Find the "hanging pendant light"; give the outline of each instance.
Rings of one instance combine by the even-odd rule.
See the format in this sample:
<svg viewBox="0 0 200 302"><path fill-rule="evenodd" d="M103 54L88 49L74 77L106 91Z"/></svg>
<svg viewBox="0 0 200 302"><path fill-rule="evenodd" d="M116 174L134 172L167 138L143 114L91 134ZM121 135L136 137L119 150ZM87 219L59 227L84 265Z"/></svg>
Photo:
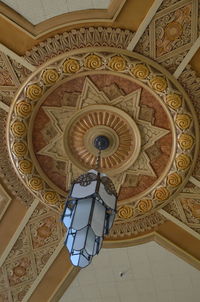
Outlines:
<svg viewBox="0 0 200 302"><path fill-rule="evenodd" d="M72 186L66 202L65 208L62 217L63 224L68 228L65 244L69 252L71 261L74 266L85 267L90 264L94 255L98 254L101 248L104 236L108 234L110 229L111 228L115 217L117 196L113 183L105 174L99 172L98 170L100 159L101 150L105 150L109 145L109 140L104 136L98 136L94 142L95 147L100 151L97 160L97 170L91 170L77 178L72 184Z"/></svg>

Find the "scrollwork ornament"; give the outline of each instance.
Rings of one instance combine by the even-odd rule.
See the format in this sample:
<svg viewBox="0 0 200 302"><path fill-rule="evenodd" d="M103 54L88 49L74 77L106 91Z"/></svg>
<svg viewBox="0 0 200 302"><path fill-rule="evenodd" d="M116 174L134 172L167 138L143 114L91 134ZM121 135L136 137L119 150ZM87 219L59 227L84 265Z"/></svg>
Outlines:
<svg viewBox="0 0 200 302"><path fill-rule="evenodd" d="M26 94L28 98L32 100L36 100L40 98L42 96L43 92L42 86L41 88L40 86L36 84L33 84L29 86L28 87L26 91Z"/></svg>
<svg viewBox="0 0 200 302"><path fill-rule="evenodd" d="M46 193L45 191L44 197L45 201L49 204L53 205L57 203L59 201L59 197L57 193L53 191L47 191Z"/></svg>
<svg viewBox="0 0 200 302"><path fill-rule="evenodd" d="M168 94L166 97L166 102L169 107L175 110L179 109L182 105L182 100L180 96L176 94Z"/></svg>
<svg viewBox="0 0 200 302"><path fill-rule="evenodd" d="M11 126L11 131L14 136L15 137L20 138L26 135L26 131L27 131L25 124L21 121L16 120L18 121L13 122Z"/></svg>
<svg viewBox="0 0 200 302"><path fill-rule="evenodd" d="M191 124L191 117L189 115L185 114L177 114L175 121L177 125L181 130L185 130L189 128Z"/></svg>
<svg viewBox="0 0 200 302"><path fill-rule="evenodd" d="M177 156L175 162L176 160L176 165L178 170L186 170L189 166L191 161L190 157L186 154L182 153L183 154L180 154Z"/></svg>
<svg viewBox="0 0 200 302"><path fill-rule="evenodd" d="M28 160L21 160L19 163L19 170L24 174L31 174L33 167L32 163Z"/></svg>
<svg viewBox="0 0 200 302"><path fill-rule="evenodd" d="M149 73L149 69L143 64L136 64L131 70L132 74L137 78L142 79L146 79L148 77Z"/></svg>
<svg viewBox="0 0 200 302"><path fill-rule="evenodd" d="M12 147L12 150L16 157L19 157L17 158L25 156L27 153L27 146L22 142L15 142Z"/></svg>
<svg viewBox="0 0 200 302"><path fill-rule="evenodd" d="M91 182L96 180L97 179L97 175L93 173L85 173L87 174L83 174L78 177L74 182L75 183L79 183L81 187L82 186L87 186L91 184Z"/></svg>
<svg viewBox="0 0 200 302"><path fill-rule="evenodd" d="M59 76L58 72L54 69L49 69L45 70L42 74L42 78L45 84L48 85L52 85L58 81L59 77Z"/></svg>
<svg viewBox="0 0 200 302"><path fill-rule="evenodd" d="M32 177L29 181L29 186L32 190L37 191L39 191L43 189L43 182L41 178L37 177Z"/></svg>
<svg viewBox="0 0 200 302"><path fill-rule="evenodd" d="M115 56L111 58L108 64L110 68L114 70L115 71L121 71L125 70L126 66L126 62L124 58L120 56Z"/></svg>
<svg viewBox="0 0 200 302"><path fill-rule="evenodd" d="M173 187L177 187L178 186L182 183L182 179L181 175L175 172L173 173L169 175L168 174L167 180L167 184Z"/></svg>
<svg viewBox="0 0 200 302"><path fill-rule="evenodd" d="M150 83L153 89L159 92L162 92L166 90L167 86L167 81L162 77L156 76L158 77L153 77L150 81Z"/></svg>
<svg viewBox="0 0 200 302"><path fill-rule="evenodd" d="M106 177L108 176L104 176L100 178L102 179L101 180L104 186L106 191L109 195L113 195L117 196L117 194L113 183L110 178Z"/></svg>
<svg viewBox="0 0 200 302"><path fill-rule="evenodd" d="M84 64L85 66L86 67L90 69L97 69L101 67L102 65L102 58L96 55L90 55L86 57L85 60Z"/></svg>
<svg viewBox="0 0 200 302"><path fill-rule="evenodd" d="M159 187L159 188L155 190L154 197L156 199L159 201L162 201L160 202L164 201L168 199L170 195L170 193L166 187Z"/></svg>
<svg viewBox="0 0 200 302"><path fill-rule="evenodd" d="M134 211L133 207L126 205L119 207L119 208L117 212L117 216L122 219L129 219L134 216Z"/></svg>
<svg viewBox="0 0 200 302"><path fill-rule="evenodd" d="M16 114L21 117L24 118L28 117L31 113L32 109L32 105L29 103L25 101L22 101L18 103L17 104L15 108Z"/></svg>
<svg viewBox="0 0 200 302"><path fill-rule="evenodd" d="M144 213L149 212L152 208L153 207L152 200L150 199L142 199L144 200L140 200L137 206L137 209L140 211L138 212Z"/></svg>
<svg viewBox="0 0 200 302"><path fill-rule="evenodd" d="M75 73L79 71L80 69L80 65L78 61L78 60L70 58L66 60L63 65L63 71L66 73Z"/></svg>
<svg viewBox="0 0 200 302"><path fill-rule="evenodd" d="M180 146L182 150L187 150L191 149L194 143L194 140L192 136L186 133L183 133L179 136L178 141Z"/></svg>

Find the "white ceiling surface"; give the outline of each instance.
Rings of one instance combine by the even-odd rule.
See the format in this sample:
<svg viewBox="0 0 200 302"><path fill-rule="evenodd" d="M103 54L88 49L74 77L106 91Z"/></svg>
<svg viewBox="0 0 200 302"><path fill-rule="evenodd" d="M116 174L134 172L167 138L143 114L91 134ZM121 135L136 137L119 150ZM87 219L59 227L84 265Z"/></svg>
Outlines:
<svg viewBox="0 0 200 302"><path fill-rule="evenodd" d="M24 17L33 24L35 25L52 17L57 16L61 14L70 12L75 11L89 9L107 9L111 1L112 0L5 0L1 2L3 2L12 8Z"/></svg>
<svg viewBox="0 0 200 302"><path fill-rule="evenodd" d="M117 249L102 249L99 255L94 258L91 265L81 271L60 300L59 302L200 302L200 272L154 242L151 242L143 245L133 247ZM120 278L120 272L126 274Z"/></svg>

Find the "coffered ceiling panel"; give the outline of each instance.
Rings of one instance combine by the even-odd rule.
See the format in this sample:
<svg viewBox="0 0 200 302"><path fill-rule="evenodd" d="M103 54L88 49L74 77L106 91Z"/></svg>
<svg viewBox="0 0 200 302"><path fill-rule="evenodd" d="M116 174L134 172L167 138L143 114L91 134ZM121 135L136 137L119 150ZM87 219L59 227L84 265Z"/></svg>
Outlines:
<svg viewBox="0 0 200 302"><path fill-rule="evenodd" d="M56 0L51 1L45 0L35 0L34 2L30 0L5 0L4 3L16 11L33 24L35 25L50 18L66 13L75 11L91 9L107 9L111 1L112 0L100 0L102 1L94 0L83 0L85 1L77 0Z"/></svg>

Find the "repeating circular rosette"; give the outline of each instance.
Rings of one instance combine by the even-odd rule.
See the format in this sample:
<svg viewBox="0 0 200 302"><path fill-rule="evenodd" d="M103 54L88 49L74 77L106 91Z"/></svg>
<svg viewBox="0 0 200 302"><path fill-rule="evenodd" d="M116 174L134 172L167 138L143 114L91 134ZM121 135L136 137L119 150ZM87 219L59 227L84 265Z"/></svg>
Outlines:
<svg viewBox="0 0 200 302"><path fill-rule="evenodd" d="M68 54L63 54L51 60L50 66L47 64L31 76L27 82L23 84L14 101L9 115L8 124L8 146L14 167L24 183L31 191L37 197L47 204L55 206L59 209L64 202L65 198L60 192L55 190L55 186L51 187L43 178L32 155L32 151L28 142L28 135L30 131L32 118L36 105L43 100L50 89L66 79L83 73L106 72L115 74L119 73L131 78L137 82L151 90L153 94L157 96L173 122L174 132L174 152L171 158L171 162L166 172L156 185L148 194L144 193L136 203L124 200L122 201L118 210L118 218L123 219L130 219L151 213L156 209L164 206L181 188L190 176L195 163L197 153L198 145L196 138L198 127L195 114L191 104L184 91L173 77L152 61L133 53L128 54L122 50L98 50L91 52L81 49Z"/></svg>

